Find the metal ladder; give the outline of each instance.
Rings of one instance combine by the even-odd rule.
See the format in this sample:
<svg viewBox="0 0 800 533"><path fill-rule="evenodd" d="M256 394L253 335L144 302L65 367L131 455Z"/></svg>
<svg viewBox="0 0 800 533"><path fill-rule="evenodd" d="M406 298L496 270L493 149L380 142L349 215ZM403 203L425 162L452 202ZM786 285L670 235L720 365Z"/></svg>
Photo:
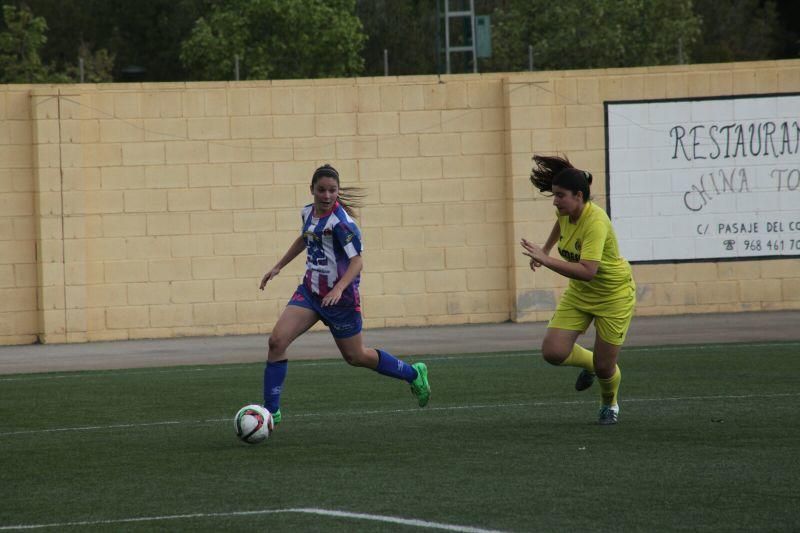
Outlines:
<svg viewBox="0 0 800 533"><path fill-rule="evenodd" d="M451 74L451 53L467 53L472 55L472 64L474 73L478 73L477 58L476 33L474 9L474 0L468 0L469 5L469 9L453 11L450 10L451 0L444 0L444 11L443 15L445 30L445 41L446 73ZM465 42L472 42L468 45L452 46L451 41L450 22L454 19L467 19L470 30L468 36L465 34ZM465 0L458 0L462 8Z"/></svg>

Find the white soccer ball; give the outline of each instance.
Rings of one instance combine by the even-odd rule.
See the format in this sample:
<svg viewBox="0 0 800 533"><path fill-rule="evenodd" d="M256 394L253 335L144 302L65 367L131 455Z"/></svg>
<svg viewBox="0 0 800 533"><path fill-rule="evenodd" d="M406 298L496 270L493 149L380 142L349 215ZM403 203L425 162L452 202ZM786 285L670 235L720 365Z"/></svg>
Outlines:
<svg viewBox="0 0 800 533"><path fill-rule="evenodd" d="M250 444L256 444L262 442L267 439L274 428L274 422L272 416L267 409L262 406L255 404L251 404L243 407L236 413L234 421L235 431L238 438L244 442Z"/></svg>

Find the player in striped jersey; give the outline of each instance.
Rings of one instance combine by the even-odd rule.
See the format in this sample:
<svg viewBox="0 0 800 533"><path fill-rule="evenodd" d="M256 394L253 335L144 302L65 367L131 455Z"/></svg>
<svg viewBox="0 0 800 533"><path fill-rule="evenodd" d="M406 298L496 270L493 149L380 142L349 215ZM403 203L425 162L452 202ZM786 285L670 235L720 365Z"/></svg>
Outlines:
<svg viewBox="0 0 800 533"><path fill-rule="evenodd" d="M387 376L407 381L420 406L427 405L430 395L427 366L420 362L410 365L383 350L364 347L362 335L362 323L359 291L360 273L363 267L361 233L353 217L352 207L357 206L353 192L340 186L338 170L329 165L323 165L314 172L310 187L314 202L302 209L302 232L275 266L262 277L260 290L305 249L307 255L305 276L270 334L268 357L264 373L264 406L272 413L276 424L281 421L280 398L288 364L286 350L294 340L320 320L328 326L343 357L349 364L368 368Z"/></svg>
<svg viewBox="0 0 800 533"><path fill-rule="evenodd" d="M531 174L531 181L540 192L551 192L557 212L557 220L545 244L540 247L523 238L521 244L533 270L543 266L569 279L569 283L549 324L542 346L542 355L549 364L582 367L575 388L580 391L591 387L596 375L600 384L601 401L599 423L605 425L616 424L619 412L618 395L621 376L617 361L632 318L635 304L635 286L630 265L619 253L616 236L607 214L590 199L591 174L575 168L566 158L541 156L533 157L536 165ZM597 332L593 353L575 342L593 320ZM561 258L549 257L550 251L555 244Z"/></svg>

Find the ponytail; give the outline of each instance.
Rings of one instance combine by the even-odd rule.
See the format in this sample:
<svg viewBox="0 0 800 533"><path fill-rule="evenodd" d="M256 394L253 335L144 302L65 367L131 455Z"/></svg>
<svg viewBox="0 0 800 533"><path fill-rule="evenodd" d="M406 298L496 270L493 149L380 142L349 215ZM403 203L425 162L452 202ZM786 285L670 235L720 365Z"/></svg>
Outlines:
<svg viewBox="0 0 800 533"><path fill-rule="evenodd" d="M363 207L363 201L367 194L365 189L357 187L350 187L344 188L340 187L339 190L338 202L342 207L351 217L356 218L355 209Z"/></svg>
<svg viewBox="0 0 800 533"><path fill-rule="evenodd" d="M566 157L534 155L533 159L535 166L532 170L530 178L533 185L542 193L551 192L554 185L570 190L575 194L579 191L583 193L583 200L587 202L590 198L590 186L592 182L592 174L587 171L576 169Z"/></svg>

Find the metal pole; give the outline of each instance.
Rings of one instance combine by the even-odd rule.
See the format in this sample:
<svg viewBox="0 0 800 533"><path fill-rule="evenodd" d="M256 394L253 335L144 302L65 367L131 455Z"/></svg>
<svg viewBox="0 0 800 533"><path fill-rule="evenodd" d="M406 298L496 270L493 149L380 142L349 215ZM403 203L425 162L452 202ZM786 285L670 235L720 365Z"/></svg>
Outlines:
<svg viewBox="0 0 800 533"><path fill-rule="evenodd" d="M240 80L239 58L239 54L235 54L235 80L238 81Z"/></svg>
<svg viewBox="0 0 800 533"><path fill-rule="evenodd" d="M384 76L388 76L389 74L388 52L388 51L389 50L385 49L384 49L383 53L384 65Z"/></svg>
<svg viewBox="0 0 800 533"><path fill-rule="evenodd" d="M79 57L79 67L80 79L80 83L84 83L85 76L84 67L84 61L83 57Z"/></svg>
<svg viewBox="0 0 800 533"><path fill-rule="evenodd" d="M441 28L442 20L441 9L440 4L441 0L436 0L436 36L435 40L436 52L436 61L437 75L440 75L442 73L441 66L442 68L441 61L442 46L441 39Z"/></svg>
<svg viewBox="0 0 800 533"><path fill-rule="evenodd" d="M528 46L528 55L529 71L533 71L534 69L533 56L533 47L530 43Z"/></svg>
<svg viewBox="0 0 800 533"><path fill-rule="evenodd" d="M473 73L478 73L477 47L476 28L474 12L474 0L470 0L470 13L471 27L472 47L473 69Z"/></svg>
<svg viewBox="0 0 800 533"><path fill-rule="evenodd" d="M449 48L450 44L450 31L449 24L450 20L449 15L449 0L444 0L444 10L445 18L444 16L445 30L445 37L446 73L449 74L451 73L451 69L450 52Z"/></svg>

